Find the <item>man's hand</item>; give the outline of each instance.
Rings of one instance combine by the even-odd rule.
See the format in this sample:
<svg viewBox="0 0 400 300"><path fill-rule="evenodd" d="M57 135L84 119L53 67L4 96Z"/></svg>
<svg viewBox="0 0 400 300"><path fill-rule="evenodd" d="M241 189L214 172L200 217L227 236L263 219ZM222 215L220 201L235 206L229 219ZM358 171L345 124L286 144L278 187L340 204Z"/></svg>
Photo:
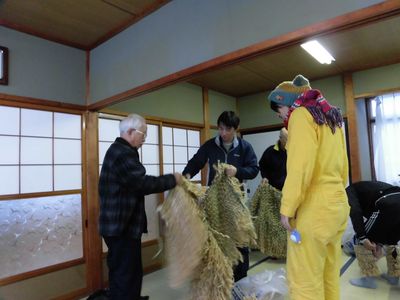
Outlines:
<svg viewBox="0 0 400 300"><path fill-rule="evenodd" d="M289 217L281 214L281 223L286 230L291 231L292 231L292 229L289 222Z"/></svg>
<svg viewBox="0 0 400 300"><path fill-rule="evenodd" d="M376 244L368 239L366 239L368 238L364 239L362 244L363 244L364 247L368 250L375 252L376 250Z"/></svg>
<svg viewBox="0 0 400 300"><path fill-rule="evenodd" d="M230 177L234 177L236 175L237 171L236 167L235 167L231 165L229 166L225 169L225 174Z"/></svg>
<svg viewBox="0 0 400 300"><path fill-rule="evenodd" d="M183 180L182 178L183 178L181 174L179 173L174 173L175 181L176 179L176 184L178 185L182 184Z"/></svg>
<svg viewBox="0 0 400 300"><path fill-rule="evenodd" d="M184 175L186 179L190 180L191 179L191 175L188 173Z"/></svg>
<svg viewBox="0 0 400 300"><path fill-rule="evenodd" d="M375 258L380 259L383 255L383 250L381 245L377 244L376 247L377 248L373 251L372 251Z"/></svg>
<svg viewBox="0 0 400 300"><path fill-rule="evenodd" d="M262 178L261 184L262 183L263 184L267 184L269 182L267 178Z"/></svg>

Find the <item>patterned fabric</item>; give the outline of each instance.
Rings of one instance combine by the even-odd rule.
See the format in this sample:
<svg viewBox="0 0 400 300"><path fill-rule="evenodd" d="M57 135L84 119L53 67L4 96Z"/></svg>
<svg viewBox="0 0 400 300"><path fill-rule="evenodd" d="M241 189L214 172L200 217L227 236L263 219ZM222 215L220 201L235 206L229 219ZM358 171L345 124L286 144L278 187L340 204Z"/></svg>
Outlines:
<svg viewBox="0 0 400 300"><path fill-rule="evenodd" d="M284 120L285 126L287 129L291 113L297 108L303 106L309 111L313 118L316 124L320 125L327 124L331 129L332 133L335 133L336 127L342 127L343 122L343 118L340 109L335 107L331 106L319 90L314 89L305 92L300 95L290 108L286 119Z"/></svg>
<svg viewBox="0 0 400 300"><path fill-rule="evenodd" d="M146 175L146 171L139 159L138 150L130 145L128 142L121 138L117 138L107 151L104 160L100 176L99 185L100 206L99 227L100 234L103 236L118 236L125 234L134 238L140 238L142 234L147 232L147 223L144 204L144 196L148 194L162 192L176 186L175 178L172 174L157 177Z"/></svg>

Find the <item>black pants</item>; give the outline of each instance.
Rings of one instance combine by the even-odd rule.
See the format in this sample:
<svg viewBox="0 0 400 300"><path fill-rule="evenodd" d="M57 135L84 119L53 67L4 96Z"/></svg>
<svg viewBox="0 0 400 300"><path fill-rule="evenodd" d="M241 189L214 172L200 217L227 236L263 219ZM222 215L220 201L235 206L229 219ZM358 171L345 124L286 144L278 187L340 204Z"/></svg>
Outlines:
<svg viewBox="0 0 400 300"><path fill-rule="evenodd" d="M385 197L380 199L376 204L378 211L373 214L365 223L367 234L367 238L375 242L387 245L396 245L400 238L400 193L395 194L390 194Z"/></svg>
<svg viewBox="0 0 400 300"><path fill-rule="evenodd" d="M103 237L108 247L107 263L109 271L109 277L110 299L113 300L138 300L140 296L143 277L143 272L141 250L141 239L136 239L126 236L120 236L116 237Z"/></svg>
<svg viewBox="0 0 400 300"><path fill-rule="evenodd" d="M239 264L234 267L234 280L235 282L247 276L247 272L249 268L249 248L245 247L246 248L237 248L240 252L241 253L243 258L243 262L239 262Z"/></svg>

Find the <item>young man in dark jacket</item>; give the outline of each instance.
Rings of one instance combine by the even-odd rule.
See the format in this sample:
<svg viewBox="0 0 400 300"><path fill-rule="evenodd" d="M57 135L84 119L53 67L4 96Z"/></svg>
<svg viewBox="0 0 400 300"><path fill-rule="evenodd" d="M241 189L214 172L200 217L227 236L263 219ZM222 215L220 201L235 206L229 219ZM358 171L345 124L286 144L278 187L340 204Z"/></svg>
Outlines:
<svg viewBox="0 0 400 300"><path fill-rule="evenodd" d="M232 111L224 111L219 117L217 121L218 129L219 134L214 138L210 139L201 146L198 151L188 163L183 172L184 175L190 178L194 176L208 163L208 185L211 185L215 175L215 171L213 166L219 162L232 165L226 171L227 176L234 176L241 181L255 178L258 172L257 158L251 145L246 141L237 137L236 132L240 122L239 117ZM249 248L238 248L243 257L243 262L241 262L234 268L234 280L237 281L246 276L249 266Z"/></svg>
<svg viewBox="0 0 400 300"><path fill-rule="evenodd" d="M400 273L400 259L398 256L400 252L400 247L397 245L400 240L400 188L384 182L376 181L361 181L350 185L346 190L351 208L350 212L350 216L356 235L356 244L354 247L355 253L360 265L361 271L365 277L350 280L350 283L354 285L369 288L377 288L374 277L379 275L379 270L375 264L376 258L380 258L382 254L382 244L387 246L386 256L388 269L388 274L383 274L383 277L391 284L398 284Z"/></svg>
<svg viewBox="0 0 400 300"><path fill-rule="evenodd" d="M140 296L143 275L141 251L141 234L147 232L147 222L144 203L144 195L162 192L172 188L181 181L181 175L177 173L157 177L146 175L146 171L139 159L138 150L144 142L146 137L147 127L145 120L141 116L133 114L120 121L120 135L110 147L106 153L100 175L99 186L100 205L99 230L108 248L107 262L109 273L110 299L115 300L135 299L134 300L148 299L148 296Z"/></svg>

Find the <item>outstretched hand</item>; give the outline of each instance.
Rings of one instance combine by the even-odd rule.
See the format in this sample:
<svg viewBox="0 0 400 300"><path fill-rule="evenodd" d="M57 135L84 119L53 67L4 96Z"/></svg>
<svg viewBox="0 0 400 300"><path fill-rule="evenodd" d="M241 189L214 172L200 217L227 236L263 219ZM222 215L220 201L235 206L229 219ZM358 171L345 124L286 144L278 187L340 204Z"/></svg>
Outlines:
<svg viewBox="0 0 400 300"><path fill-rule="evenodd" d="M284 228L289 231L290 231L294 230L292 229L290 224L289 221L289 217L281 214L281 223Z"/></svg>
<svg viewBox="0 0 400 300"><path fill-rule="evenodd" d="M182 184L183 180L183 176L179 173L174 173L175 181L176 179L176 184L178 185Z"/></svg>
<svg viewBox="0 0 400 300"><path fill-rule="evenodd" d="M364 239L366 240L363 240L363 245L366 249L371 251L376 252L376 244L368 239Z"/></svg>

